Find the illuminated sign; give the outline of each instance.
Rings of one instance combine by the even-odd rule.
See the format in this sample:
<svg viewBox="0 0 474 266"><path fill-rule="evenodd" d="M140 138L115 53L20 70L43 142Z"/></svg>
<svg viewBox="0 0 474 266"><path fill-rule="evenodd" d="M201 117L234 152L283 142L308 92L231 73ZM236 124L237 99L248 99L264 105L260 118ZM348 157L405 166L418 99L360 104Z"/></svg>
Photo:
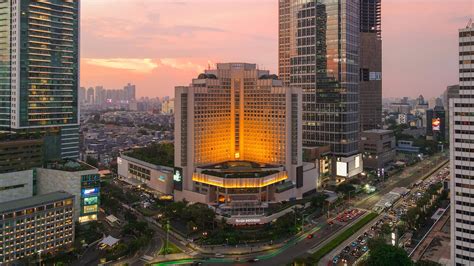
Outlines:
<svg viewBox="0 0 474 266"><path fill-rule="evenodd" d="M166 176L162 175L159 176L159 181L164 182L165 182L166 178Z"/></svg>
<svg viewBox="0 0 474 266"><path fill-rule="evenodd" d="M82 195L89 195L98 194L99 192L99 188L88 188L86 189L82 189Z"/></svg>
<svg viewBox="0 0 474 266"><path fill-rule="evenodd" d="M244 219L236 219L235 222L238 223L250 224L251 223L261 223L261 219L257 218L246 218Z"/></svg>
<svg viewBox="0 0 474 266"><path fill-rule="evenodd" d="M356 156L355 159L355 168L359 168L360 166L360 156Z"/></svg>
<svg viewBox="0 0 474 266"><path fill-rule="evenodd" d="M174 199L173 195L162 195L164 196L160 196L159 199L159 200L168 201L172 201Z"/></svg>
<svg viewBox="0 0 474 266"><path fill-rule="evenodd" d="M433 118L432 121L432 130L435 131L440 131L441 119L439 118Z"/></svg>
<svg viewBox="0 0 474 266"><path fill-rule="evenodd" d="M84 198L84 205L93 205L98 203L98 197L94 196L95 197L90 197Z"/></svg>
<svg viewBox="0 0 474 266"><path fill-rule="evenodd" d="M348 173L348 166L346 162L337 162L336 164L337 176L340 176L347 177Z"/></svg>
<svg viewBox="0 0 474 266"><path fill-rule="evenodd" d="M183 180L182 168L175 167L174 170L173 178L174 184L174 189L177 190L182 191L182 178Z"/></svg>
<svg viewBox="0 0 474 266"><path fill-rule="evenodd" d="M84 214L96 212L98 211L98 206L96 205L92 205L90 206L84 206L83 208L83 212Z"/></svg>
<svg viewBox="0 0 474 266"><path fill-rule="evenodd" d="M377 80L381 80L382 78L382 73L380 72L370 72L369 77L370 80L372 81Z"/></svg>

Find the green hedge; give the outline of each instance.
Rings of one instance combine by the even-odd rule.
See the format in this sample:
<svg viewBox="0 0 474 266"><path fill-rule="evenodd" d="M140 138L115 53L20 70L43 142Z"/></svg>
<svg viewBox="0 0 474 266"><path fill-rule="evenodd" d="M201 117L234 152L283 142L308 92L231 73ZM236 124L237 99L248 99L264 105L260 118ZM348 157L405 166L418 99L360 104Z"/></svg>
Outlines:
<svg viewBox="0 0 474 266"><path fill-rule="evenodd" d="M317 251L311 256L312 260L316 263L320 260L327 254L337 247L351 236L354 234L368 223L374 219L378 216L378 214L371 212L360 220L347 229Z"/></svg>

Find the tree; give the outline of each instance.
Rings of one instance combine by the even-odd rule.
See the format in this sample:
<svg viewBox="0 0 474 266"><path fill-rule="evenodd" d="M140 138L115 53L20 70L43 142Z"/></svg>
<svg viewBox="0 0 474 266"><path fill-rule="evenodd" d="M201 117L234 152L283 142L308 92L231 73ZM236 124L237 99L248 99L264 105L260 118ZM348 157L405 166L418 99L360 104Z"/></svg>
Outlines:
<svg viewBox="0 0 474 266"><path fill-rule="evenodd" d="M375 239L369 241L369 250L368 257L364 264L364 265L369 266L378 266L382 265L387 266L413 266L414 264L408 256L404 249L394 246L386 244L383 239Z"/></svg>
<svg viewBox="0 0 474 266"><path fill-rule="evenodd" d="M319 194L311 198L311 207L316 208L322 208L324 206L325 200L327 197L327 195L325 194Z"/></svg>
<svg viewBox="0 0 474 266"><path fill-rule="evenodd" d="M392 230L389 224L388 223L384 223L383 225L382 223L381 230L382 236L385 238L391 234L392 232Z"/></svg>
<svg viewBox="0 0 474 266"><path fill-rule="evenodd" d="M98 166L98 160L95 158L88 156L87 155L86 162L86 163L92 166L97 168Z"/></svg>
<svg viewBox="0 0 474 266"><path fill-rule="evenodd" d="M349 184L344 183L337 186L336 191L337 192L343 193L345 195L349 195L347 194L352 193L356 190L354 186L350 184Z"/></svg>

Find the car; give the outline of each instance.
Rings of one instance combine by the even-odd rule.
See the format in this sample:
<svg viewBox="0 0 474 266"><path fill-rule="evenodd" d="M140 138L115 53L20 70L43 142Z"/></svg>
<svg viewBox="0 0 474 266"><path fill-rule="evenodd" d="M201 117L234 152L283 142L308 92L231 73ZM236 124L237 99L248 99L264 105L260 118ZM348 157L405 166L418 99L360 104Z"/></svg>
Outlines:
<svg viewBox="0 0 474 266"><path fill-rule="evenodd" d="M214 256L217 258L221 258L225 256L224 255L220 253L216 253Z"/></svg>
<svg viewBox="0 0 474 266"><path fill-rule="evenodd" d="M352 249L351 248L350 246L346 246L342 251L344 253L350 253L348 252Z"/></svg>
<svg viewBox="0 0 474 266"><path fill-rule="evenodd" d="M257 262L260 260L257 258L252 258L248 260L246 261L251 263L252 262Z"/></svg>
<svg viewBox="0 0 474 266"><path fill-rule="evenodd" d="M333 259L333 264L337 264L339 261L340 256L339 258L339 256L335 256Z"/></svg>
<svg viewBox="0 0 474 266"><path fill-rule="evenodd" d="M351 243L351 246L354 247L358 246L358 243L355 241Z"/></svg>
<svg viewBox="0 0 474 266"><path fill-rule="evenodd" d="M367 252L368 250L368 246L363 246L361 250L364 252Z"/></svg>
<svg viewBox="0 0 474 266"><path fill-rule="evenodd" d="M314 236L314 234L308 234L307 237L307 239L312 239Z"/></svg>
<svg viewBox="0 0 474 266"><path fill-rule="evenodd" d="M362 241L360 241L360 244L364 245L365 243L366 245L367 240L366 239L362 239Z"/></svg>

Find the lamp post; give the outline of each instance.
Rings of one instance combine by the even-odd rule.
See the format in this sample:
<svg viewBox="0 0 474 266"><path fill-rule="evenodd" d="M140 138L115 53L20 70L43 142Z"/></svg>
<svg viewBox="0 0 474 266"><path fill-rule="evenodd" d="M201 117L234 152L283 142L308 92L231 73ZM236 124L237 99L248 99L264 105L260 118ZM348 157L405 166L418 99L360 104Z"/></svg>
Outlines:
<svg viewBox="0 0 474 266"><path fill-rule="evenodd" d="M169 235L169 226L170 228L169 220L167 220L166 227L166 238L165 251L164 256L168 255L167 254L168 249Z"/></svg>
<svg viewBox="0 0 474 266"><path fill-rule="evenodd" d="M43 250L38 250L39 260L39 265L41 266L42 265L41 252L42 254Z"/></svg>

